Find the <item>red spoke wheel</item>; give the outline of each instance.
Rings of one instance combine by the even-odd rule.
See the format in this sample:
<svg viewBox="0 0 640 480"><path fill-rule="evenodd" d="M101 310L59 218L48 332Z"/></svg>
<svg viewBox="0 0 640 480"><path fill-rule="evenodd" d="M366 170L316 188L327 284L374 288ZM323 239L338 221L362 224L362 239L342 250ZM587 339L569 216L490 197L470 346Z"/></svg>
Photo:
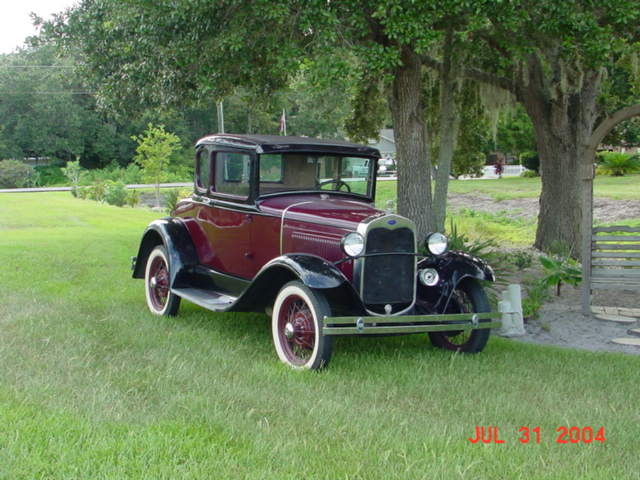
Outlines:
<svg viewBox="0 0 640 480"><path fill-rule="evenodd" d="M467 353L477 353L483 350L487 343L490 333L490 329L480 329L476 330L462 330L442 332L429 332L429 336L433 345L441 348L453 351ZM447 313L470 313L491 312L490 304L482 286L474 279L465 279L457 286L452 295Z"/></svg>
<svg viewBox="0 0 640 480"><path fill-rule="evenodd" d="M148 308L151 312L158 315L175 315L178 310L180 302L180 297L172 293L170 289L170 268L167 254L164 246L156 246L148 257L145 272L145 291Z"/></svg>
<svg viewBox="0 0 640 480"><path fill-rule="evenodd" d="M331 315L327 300L321 291L309 289L298 281L288 282L280 291L274 305L272 317L272 335L277 354L281 361L294 368L301 369L319 369L327 365L330 359L332 350L332 338L322 334L323 321L324 317Z"/></svg>

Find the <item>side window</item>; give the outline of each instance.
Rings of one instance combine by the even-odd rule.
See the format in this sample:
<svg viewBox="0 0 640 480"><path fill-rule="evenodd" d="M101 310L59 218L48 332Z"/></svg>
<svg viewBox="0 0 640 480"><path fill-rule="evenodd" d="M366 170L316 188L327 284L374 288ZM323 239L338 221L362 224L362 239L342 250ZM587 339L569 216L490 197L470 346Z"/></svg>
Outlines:
<svg viewBox="0 0 640 480"><path fill-rule="evenodd" d="M249 155L239 153L217 152L215 166L215 189L217 193L227 194L247 198L250 192L250 169L251 163Z"/></svg>
<svg viewBox="0 0 640 480"><path fill-rule="evenodd" d="M205 149L199 151L197 155L196 166L196 185L199 189L204 190L208 190L211 185L211 156L209 151Z"/></svg>
<svg viewBox="0 0 640 480"><path fill-rule="evenodd" d="M282 155L264 154L260 156L260 173L259 177L261 182L265 182L282 183L283 179L283 172Z"/></svg>

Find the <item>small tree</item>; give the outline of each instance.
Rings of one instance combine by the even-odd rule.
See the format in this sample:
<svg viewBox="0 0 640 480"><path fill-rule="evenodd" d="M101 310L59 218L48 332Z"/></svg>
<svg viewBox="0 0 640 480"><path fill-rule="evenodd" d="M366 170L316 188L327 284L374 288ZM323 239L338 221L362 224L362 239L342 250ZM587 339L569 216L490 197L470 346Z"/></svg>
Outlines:
<svg viewBox="0 0 640 480"><path fill-rule="evenodd" d="M132 137L138 144L134 161L143 168L144 180L155 184L156 188L156 204L159 209L160 206L160 184L164 177L166 170L170 163L171 155L179 149L181 144L179 137L172 133L165 131L164 126L155 126L150 123L144 134Z"/></svg>
<svg viewBox="0 0 640 480"><path fill-rule="evenodd" d="M81 170L79 159L75 161L71 161L67 162L66 167L61 168L62 172L67 178L71 184L72 188L72 193L75 197L77 194L77 190L79 182Z"/></svg>

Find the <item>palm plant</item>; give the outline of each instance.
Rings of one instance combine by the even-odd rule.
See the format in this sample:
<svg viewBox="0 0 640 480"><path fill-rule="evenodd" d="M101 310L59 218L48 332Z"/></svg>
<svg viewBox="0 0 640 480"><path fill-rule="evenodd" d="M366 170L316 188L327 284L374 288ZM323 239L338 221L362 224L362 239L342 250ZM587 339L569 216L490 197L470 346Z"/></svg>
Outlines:
<svg viewBox="0 0 640 480"><path fill-rule="evenodd" d="M627 174L640 172L640 155L635 155L631 156L625 153L611 152L601 156L602 159L597 168L597 173L612 176L623 176Z"/></svg>

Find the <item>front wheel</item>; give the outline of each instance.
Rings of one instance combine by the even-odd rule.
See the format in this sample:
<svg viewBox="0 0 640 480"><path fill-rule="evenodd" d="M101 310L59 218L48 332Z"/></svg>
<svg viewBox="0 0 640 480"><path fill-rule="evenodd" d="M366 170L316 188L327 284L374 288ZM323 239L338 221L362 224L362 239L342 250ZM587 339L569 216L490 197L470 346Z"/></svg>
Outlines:
<svg viewBox="0 0 640 480"><path fill-rule="evenodd" d="M433 345L437 347L458 352L469 353L477 353L483 350L487 343L490 333L490 329L478 329L473 330L438 332L429 332L429 337ZM446 313L471 313L490 312L491 310L489 301L483 288L476 279L466 279L459 283L453 293Z"/></svg>
<svg viewBox="0 0 640 480"><path fill-rule="evenodd" d="M296 369L307 369L314 370L322 368L327 365L331 357L332 349L332 338L322 334L325 316L330 316L330 310L327 300L321 291L308 288L298 281L292 281L283 286L277 296L272 313L272 334L275 348L279 358L284 363Z"/></svg>

